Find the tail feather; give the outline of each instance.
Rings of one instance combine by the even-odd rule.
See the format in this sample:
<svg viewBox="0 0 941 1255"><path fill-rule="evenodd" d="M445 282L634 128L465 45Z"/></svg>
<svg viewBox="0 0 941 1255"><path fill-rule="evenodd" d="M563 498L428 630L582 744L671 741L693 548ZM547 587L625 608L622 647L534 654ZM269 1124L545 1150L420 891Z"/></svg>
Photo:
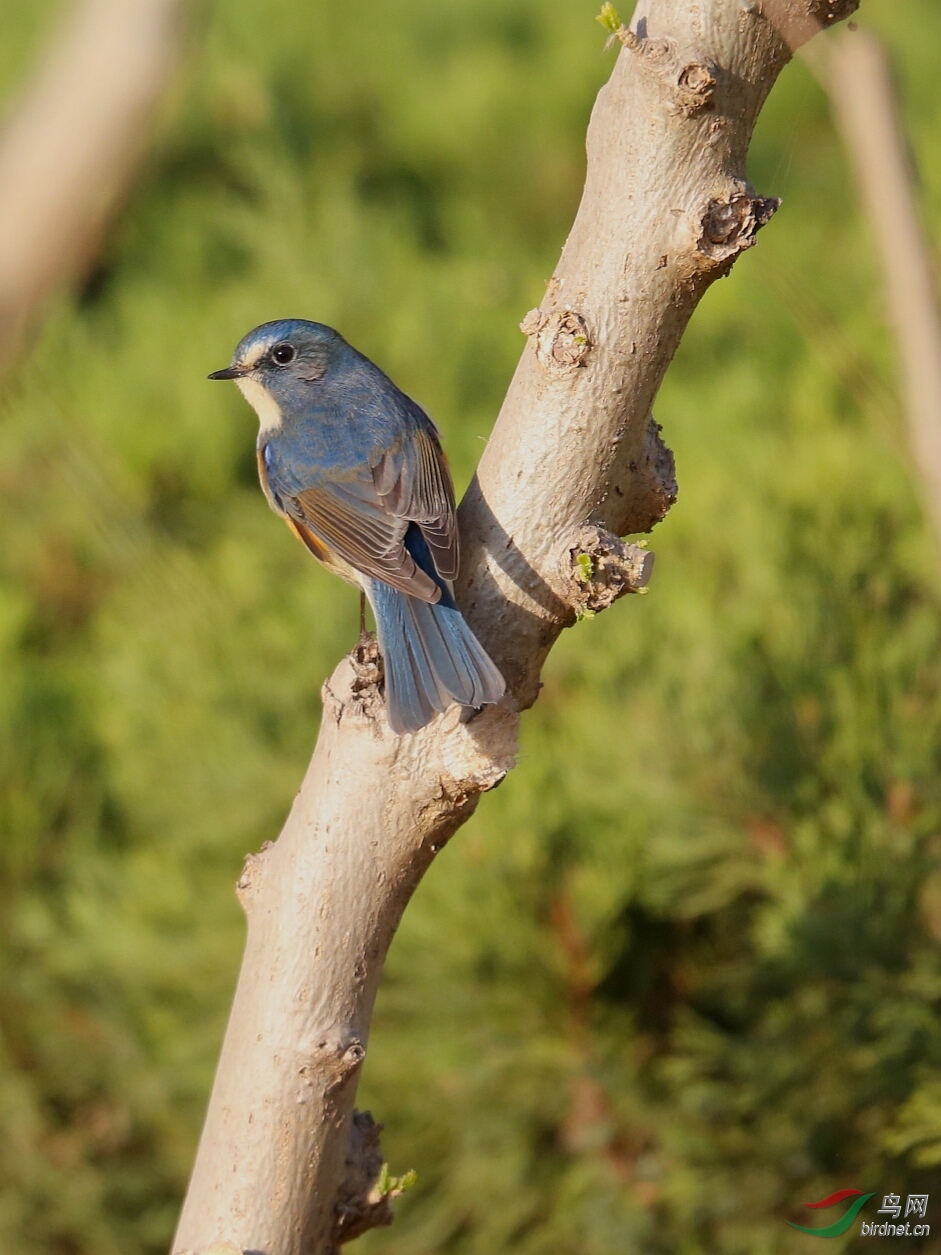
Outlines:
<svg viewBox="0 0 941 1255"><path fill-rule="evenodd" d="M406 595L377 580L370 580L364 585L375 615L380 649L384 659L387 710L390 725L395 732L413 732L426 725L437 712L442 712L455 702L472 708L499 701L505 690L504 679L476 638L448 594L434 605Z"/></svg>

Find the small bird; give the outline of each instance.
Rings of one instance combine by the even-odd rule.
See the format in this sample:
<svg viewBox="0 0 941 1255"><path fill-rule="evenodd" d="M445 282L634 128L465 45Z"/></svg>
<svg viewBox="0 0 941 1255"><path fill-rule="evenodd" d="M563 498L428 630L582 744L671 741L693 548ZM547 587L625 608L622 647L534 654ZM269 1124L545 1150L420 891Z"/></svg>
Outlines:
<svg viewBox="0 0 941 1255"><path fill-rule="evenodd" d="M426 414L375 365L330 327L298 318L264 323L247 334L236 347L231 365L207 377L235 381L259 418L257 461L261 484L269 503L314 556L328 568L360 588L372 607L384 666L388 723L395 733L418 731L453 702L476 708L499 701L505 690L504 679L468 626L453 599L453 582L458 572L459 546L453 485L436 428Z"/></svg>

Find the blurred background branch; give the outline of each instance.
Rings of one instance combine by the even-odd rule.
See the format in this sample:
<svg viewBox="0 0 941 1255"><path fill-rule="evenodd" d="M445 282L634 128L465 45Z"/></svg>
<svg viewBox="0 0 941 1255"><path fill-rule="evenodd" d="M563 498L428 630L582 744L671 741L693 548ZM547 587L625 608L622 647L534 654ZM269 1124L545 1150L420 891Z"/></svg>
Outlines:
<svg viewBox="0 0 941 1255"><path fill-rule="evenodd" d="M165 93L178 62L181 16L189 0L77 0L52 47L0 131L0 363L9 357L55 287L77 278L88 264L104 226L120 202L142 154L156 107Z"/></svg>
<svg viewBox="0 0 941 1255"><path fill-rule="evenodd" d="M885 47L876 34L863 30L837 32L811 52L812 62L828 90L836 120L854 170L864 208L880 260L888 317L895 336L899 386L911 452L927 514L941 555L941 312L937 296L935 260L927 242L919 202L919 180L900 111L894 73Z"/></svg>

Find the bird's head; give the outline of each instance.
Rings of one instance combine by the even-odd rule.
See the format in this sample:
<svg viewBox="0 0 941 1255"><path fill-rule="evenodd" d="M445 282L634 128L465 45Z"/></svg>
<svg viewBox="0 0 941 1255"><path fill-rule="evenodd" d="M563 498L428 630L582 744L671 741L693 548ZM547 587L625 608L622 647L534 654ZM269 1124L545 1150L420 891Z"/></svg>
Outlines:
<svg viewBox="0 0 941 1255"><path fill-rule="evenodd" d="M333 329L325 325L298 319L288 319L265 323L250 331L237 345L230 365L209 375L209 379L234 380L258 415L263 430L280 427L283 419L283 405L293 397L306 392L310 385L324 378L349 350L347 342Z"/></svg>

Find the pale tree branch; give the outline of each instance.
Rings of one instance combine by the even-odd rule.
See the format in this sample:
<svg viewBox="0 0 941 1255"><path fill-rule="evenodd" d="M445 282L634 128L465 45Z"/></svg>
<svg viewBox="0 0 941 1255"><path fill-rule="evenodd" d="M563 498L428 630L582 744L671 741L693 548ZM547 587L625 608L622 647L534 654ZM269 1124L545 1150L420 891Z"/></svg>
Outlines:
<svg viewBox="0 0 941 1255"><path fill-rule="evenodd" d="M706 288L750 246L778 203L756 194L745 177L745 159L756 115L796 43L855 10L855 0L660 0L638 6L609 83L601 90L589 125L587 181L578 215L542 304L522 320L528 342L475 479L460 509L463 561L458 597L473 626L507 677L509 697L467 722L455 708L416 735L397 738L388 730L367 659L344 659L325 687L321 735L300 792L278 842L249 859L239 889L248 920L246 951L200 1147L173 1250L201 1252L220 1240L262 1255L328 1255L336 1246L350 1150L354 1098L385 953L411 894L437 852L514 763L518 713L536 698L542 664L557 635L585 609L600 608L647 581L650 557L618 540L628 532L648 531L665 514L676 494L672 459L650 414L655 395L689 318Z"/></svg>
<svg viewBox="0 0 941 1255"><path fill-rule="evenodd" d="M850 157L881 262L888 312L896 341L900 388L912 455L919 474L925 506L941 550L941 312L934 284L934 270L918 207L917 181L886 50L874 35L858 30L827 42L813 62L829 92L837 122Z"/></svg>
<svg viewBox="0 0 941 1255"><path fill-rule="evenodd" d="M157 104L164 95L178 61L180 17L189 0L84 0L76 5L38 72L0 130L0 361L8 358L39 314L50 291L79 275L137 166Z"/></svg>

